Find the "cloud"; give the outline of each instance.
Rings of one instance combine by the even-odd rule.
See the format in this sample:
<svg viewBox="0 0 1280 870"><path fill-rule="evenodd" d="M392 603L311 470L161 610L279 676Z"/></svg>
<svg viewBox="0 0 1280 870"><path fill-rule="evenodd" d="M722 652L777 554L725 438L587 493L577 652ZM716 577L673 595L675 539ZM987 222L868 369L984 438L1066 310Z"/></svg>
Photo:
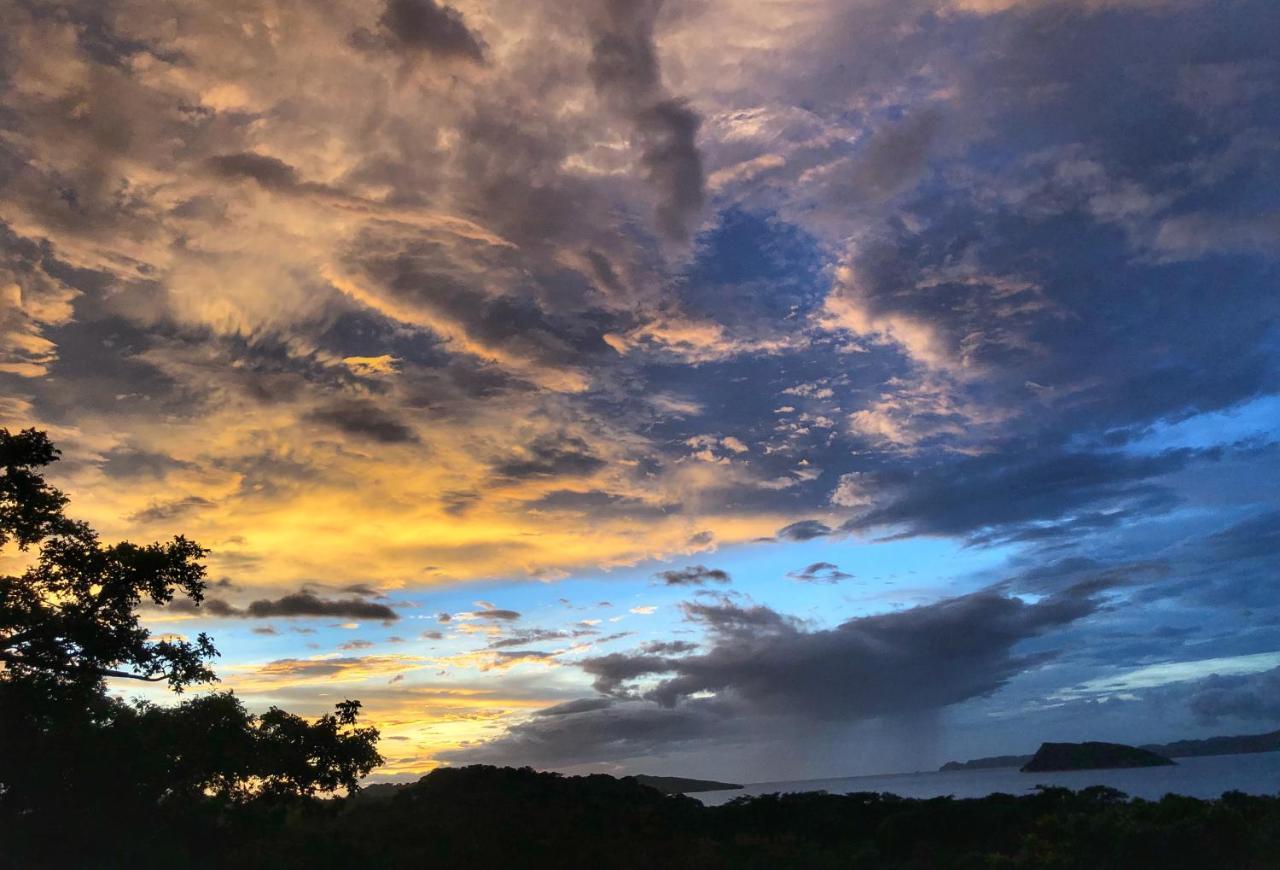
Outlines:
<svg viewBox="0 0 1280 870"><path fill-rule="evenodd" d="M604 697L599 698L587 698L570 701L536 711L534 715L539 716L557 716L606 709L615 703L615 699Z"/></svg>
<svg viewBox="0 0 1280 870"><path fill-rule="evenodd" d="M213 502L202 497L196 496L187 497L166 502L154 503L145 509L132 514L129 518L130 522L148 523L173 520L189 514L202 508L212 506Z"/></svg>
<svg viewBox="0 0 1280 870"><path fill-rule="evenodd" d="M301 186L296 169L278 158L250 152L241 153L220 155L209 158L207 164L211 171L223 178L252 180L266 189L283 192L293 192Z"/></svg>
<svg viewBox="0 0 1280 870"><path fill-rule="evenodd" d="M712 642L706 654L678 658L617 655L585 660L580 665L596 678L595 686L603 695L623 692L628 681L644 675L674 674L645 692L645 696L669 708L698 693L731 691L758 711L793 712L821 719L852 719L938 708L992 692L1041 659L1013 652L1018 643L1086 616L1095 611L1098 602L1084 595L1067 593L1034 605L987 591L887 614L851 619L834 629L806 631L793 620L763 606L741 607L729 601L684 604L687 617L707 628Z"/></svg>
<svg viewBox="0 0 1280 870"><path fill-rule="evenodd" d="M47 426L65 450L57 479L106 540L137 536L136 522L172 523L213 549L209 566L269 602L314 580L317 600L370 597L336 590L358 569L377 588L435 589L477 578L551 577L652 563L681 567L710 542L727 549L782 528L777 547L844 533L1010 545L1019 592L1053 596L1081 582L1116 590L1114 623L1168 613L1174 625L1248 624L1248 632L1205 631L1205 645L1268 641L1273 458L1226 446L1278 385L1274 238L1278 101L1273 3L1234 0L1227 15L1214 3L985 3L981 15L939 3L809 4L780 15L773 6L584 2L574 17L520 4L279 4L247 30L214 5L164 1L133 14L100 16L90 2L62 2L54 18L25 3L5 19L5 169L0 180L0 411L6 424ZM1128 626L1129 640L1097 634L1094 657L1176 643ZM210 600L202 615L247 617L247 599ZM491 614L466 625L506 638L515 622ZM641 675L626 685L643 694L674 673ZM594 715L646 718L640 702Z"/></svg>
<svg viewBox="0 0 1280 870"><path fill-rule="evenodd" d="M606 463L592 452L586 442L582 438L574 436L541 436L525 448L520 455L500 462L493 466L494 472L501 477L514 479L587 475L604 467Z"/></svg>
<svg viewBox="0 0 1280 870"><path fill-rule="evenodd" d="M310 412L310 419L329 425L344 433L384 444L416 443L419 439L413 429L380 407L370 402L352 400L337 402Z"/></svg>
<svg viewBox="0 0 1280 870"><path fill-rule="evenodd" d="M1031 604L989 590L905 610L851 619L832 629L809 629L800 621L759 605L741 606L730 600L685 603L687 617L707 630L709 645L706 653L694 656L688 642L649 644L639 653L617 653L583 659L580 664L602 696L561 704L510 727L500 736L444 755L456 762L524 763L551 766L659 755L769 735L774 739L827 722L854 722L873 717L912 715L992 694L1016 675L1044 663L1051 653L1017 653L1018 644L1071 624L1095 612L1100 603L1085 592L1069 592Z"/></svg>
<svg viewBox="0 0 1280 870"><path fill-rule="evenodd" d="M592 40L589 72L597 92L610 107L628 120L640 147L642 163L659 198L657 217L659 229L670 239L687 240L705 202L702 160L696 141L701 119L684 100L667 95L663 89L653 33L661 3L650 0L596 0L591 18Z"/></svg>
<svg viewBox="0 0 1280 870"><path fill-rule="evenodd" d="M263 664L231 669L227 676L235 680L235 685L247 691L270 690L275 687L291 687L309 684L358 682L378 678L421 667L425 660L407 656L385 656L296 658L277 659Z"/></svg>
<svg viewBox="0 0 1280 870"><path fill-rule="evenodd" d="M713 700L690 704L673 711L642 702L604 703L598 699L582 699L547 708L527 721L511 726L501 738L439 753L441 759L453 763L518 763L546 767L597 761L614 762L659 753L667 753L683 745L697 745L711 738L724 739L730 735L725 723L732 720L724 704Z"/></svg>
<svg viewBox="0 0 1280 870"><path fill-rule="evenodd" d="M658 572L654 576L668 586L693 585L702 585L709 582L720 583L730 583L730 576L727 572L720 569L711 569L699 564L676 570L669 570Z"/></svg>
<svg viewBox="0 0 1280 870"><path fill-rule="evenodd" d="M462 15L452 7L429 0L386 0L385 8L378 21L378 31L374 33L362 27L354 32L350 41L359 48L383 47L410 53L422 52L443 58L455 58L476 63L484 62L484 47L482 42L468 27Z"/></svg>
<svg viewBox="0 0 1280 870"><path fill-rule="evenodd" d="M571 631L535 628L514 631L509 635L489 643L487 649L501 649L538 643L546 641L571 639L590 636L597 632L587 629L582 629Z"/></svg>
<svg viewBox="0 0 1280 870"><path fill-rule="evenodd" d="M777 536L786 540L797 541L805 541L829 535L834 531L821 521L811 519L798 521L787 525L776 532Z"/></svg>
<svg viewBox="0 0 1280 870"><path fill-rule="evenodd" d="M693 652L699 648L698 643L676 640L678 641L653 641L642 645L641 649L644 653L656 655L672 655Z"/></svg>
<svg viewBox="0 0 1280 870"><path fill-rule="evenodd" d="M1219 450L1174 449L1151 456L1117 452L1042 451L1011 457L1002 453L976 457L918 472L895 486L890 480L882 481L883 501L842 524L843 530L865 530L880 527L900 527L912 534L975 534L983 540L1030 539L1067 532L1081 526L1104 526L1122 521L1135 510L1147 515L1170 508L1176 497L1153 479L1176 472L1196 461L1215 461L1222 455Z"/></svg>
<svg viewBox="0 0 1280 870"><path fill-rule="evenodd" d="M469 611L452 614L452 620L464 621L501 622L511 622L521 618L521 613L513 610L499 608L490 602L479 601L475 604L482 609L475 611Z"/></svg>
<svg viewBox="0 0 1280 870"><path fill-rule="evenodd" d="M798 571L788 572L787 576L793 579L805 582L836 583L846 579L851 579L853 575L840 570L836 564L828 562L815 562Z"/></svg>
<svg viewBox="0 0 1280 870"><path fill-rule="evenodd" d="M172 611L225 618L322 617L377 620L387 622L398 620L400 615L387 605L356 598L344 599L323 599L310 592L303 591L272 599L258 599L241 608L217 598L206 598L200 605L184 600L174 602L167 608Z"/></svg>
<svg viewBox="0 0 1280 870"><path fill-rule="evenodd" d="M1280 722L1280 667L1257 674L1222 676L1214 675L1203 681L1187 703L1191 711L1201 725L1214 726L1224 719L1247 722Z"/></svg>
<svg viewBox="0 0 1280 870"><path fill-rule="evenodd" d="M558 652L541 650L498 650L487 648L480 650L450 655L434 660L438 665L468 668L474 668L482 672L497 671L504 671L523 664L533 664L554 666Z"/></svg>

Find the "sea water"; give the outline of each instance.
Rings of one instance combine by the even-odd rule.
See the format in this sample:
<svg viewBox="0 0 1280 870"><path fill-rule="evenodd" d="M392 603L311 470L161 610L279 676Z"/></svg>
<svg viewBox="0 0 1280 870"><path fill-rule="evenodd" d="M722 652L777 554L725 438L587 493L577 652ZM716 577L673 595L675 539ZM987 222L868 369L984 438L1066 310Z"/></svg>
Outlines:
<svg viewBox="0 0 1280 870"><path fill-rule="evenodd" d="M1095 785L1110 786L1131 796L1155 800L1169 793L1202 798L1217 798L1224 792L1234 790L1252 794L1280 794L1280 751L1274 752L1175 759L1177 766L1056 772L1022 773L1016 768L1006 768L864 776L800 781L755 783L737 790L707 792L689 795L713 806L743 795L823 791L835 794L859 792L884 792L910 798L930 798L949 795L958 798L981 797L995 793L1026 794L1041 785L1079 789Z"/></svg>

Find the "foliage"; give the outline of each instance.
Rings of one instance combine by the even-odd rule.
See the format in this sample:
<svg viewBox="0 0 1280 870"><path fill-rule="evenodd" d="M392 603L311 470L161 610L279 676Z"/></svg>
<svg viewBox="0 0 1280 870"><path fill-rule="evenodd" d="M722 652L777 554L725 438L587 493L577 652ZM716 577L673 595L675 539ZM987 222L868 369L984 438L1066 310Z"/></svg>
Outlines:
<svg viewBox="0 0 1280 870"><path fill-rule="evenodd" d="M141 622L138 608L145 603L160 607L181 594L199 605L205 589L202 547L180 536L167 543L103 545L92 528L63 515L67 499L41 473L59 454L42 432L0 430L0 545L39 549L32 565L19 575L0 577L0 844L0 865L7 859L19 866L110 866L131 848L118 843L120 831L159 850L135 858L144 865L164 854L186 851L189 838L247 813L260 817L269 807L287 807L315 796L357 790L360 779L383 761L377 751L378 730L358 725L359 701L345 701L313 721L273 707L260 715L251 714L232 693L206 694L169 706L139 701L130 704L108 695L104 678L165 681L174 692L217 679L206 662L218 653L204 633L193 642L167 636L155 640ZM143 837L137 834L140 819L155 819L164 823Z"/></svg>
<svg viewBox="0 0 1280 870"><path fill-rule="evenodd" d="M1197 870L1209 867L1272 870L1280 853L1280 797L1229 793L1214 801L1168 796L1158 801L1131 800L1111 789L1045 789L1024 796L994 795L979 799L906 799L884 794L782 794L743 798L710 808L689 797L665 795L634 780L605 776L567 777L525 769L478 767L436 770L415 783L398 787L376 786L344 799L304 799L286 804L263 797L222 805L192 801L167 804L168 824L134 832L92 867L178 866L204 868L429 868L434 867L679 868L880 868L884 870L1056 868L1063 870Z"/></svg>
<svg viewBox="0 0 1280 870"><path fill-rule="evenodd" d="M216 679L205 661L218 653L204 633L193 642L173 639L151 640L149 631L140 625L136 609L145 598L155 605L168 604L179 591L199 604L204 588L203 548L180 536L165 544L137 545L127 542L104 547L91 527L65 518L62 512L67 497L44 481L39 469L57 459L57 452L43 434L29 428L15 435L0 428L0 545L13 540L22 549L38 543L41 549L36 564L17 577L0 577L0 657L6 680L35 675L66 682L96 682L107 676L151 681L166 680L174 690Z"/></svg>

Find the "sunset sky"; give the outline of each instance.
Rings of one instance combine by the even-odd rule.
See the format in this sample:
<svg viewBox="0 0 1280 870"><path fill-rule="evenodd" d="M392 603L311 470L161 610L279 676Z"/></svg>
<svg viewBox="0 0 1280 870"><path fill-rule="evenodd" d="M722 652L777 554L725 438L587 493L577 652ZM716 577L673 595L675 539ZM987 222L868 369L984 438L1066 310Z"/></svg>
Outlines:
<svg viewBox="0 0 1280 870"><path fill-rule="evenodd" d="M473 762L759 780L924 769L951 758L1029 751L1046 739L1142 742L1280 728L1280 5L1272 0L205 0L0 0L0 426L46 429L64 454L49 476L106 539L155 540L183 533L211 549L206 604L146 612L152 632L215 637L221 681L256 710L274 704L312 715L355 697L383 733L384 779Z"/></svg>

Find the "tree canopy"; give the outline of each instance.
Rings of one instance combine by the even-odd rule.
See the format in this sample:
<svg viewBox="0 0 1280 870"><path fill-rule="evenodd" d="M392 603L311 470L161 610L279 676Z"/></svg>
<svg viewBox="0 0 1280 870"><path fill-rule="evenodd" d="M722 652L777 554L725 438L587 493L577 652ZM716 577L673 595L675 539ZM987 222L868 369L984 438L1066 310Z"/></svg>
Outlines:
<svg viewBox="0 0 1280 870"><path fill-rule="evenodd" d="M205 633L190 641L174 636L153 637L141 618L139 607L167 605L180 595L199 605L205 592L204 548L180 535L165 543L103 543L91 527L64 515L67 497L45 480L43 470L60 455L44 433L31 429L15 433L0 428L0 546L35 552L21 574L0 577L0 833L14 841L60 848L65 858L96 836L159 810L188 819L211 801L221 805L298 799L359 789L359 780L382 762L376 728L357 726L361 703L348 699L314 721L274 707L255 715L231 692L198 694L172 705L120 700L108 694L106 679L164 682L176 693L217 680L208 663L218 653Z"/></svg>
<svg viewBox="0 0 1280 870"><path fill-rule="evenodd" d="M89 525L68 519L62 512L68 498L45 481L39 470L58 459L58 452L43 433L30 429L14 434L0 428L0 545L13 541L21 550L39 544L37 562L19 576L0 578L0 659L9 678L30 673L61 681L95 681L107 677L167 682L175 690L216 679L206 662L218 652L203 632L192 642L174 639L152 640L149 631L140 624L137 608L145 600L162 606L181 593L198 604L203 599L205 569L200 561L207 551L180 535L168 543L103 545Z"/></svg>

